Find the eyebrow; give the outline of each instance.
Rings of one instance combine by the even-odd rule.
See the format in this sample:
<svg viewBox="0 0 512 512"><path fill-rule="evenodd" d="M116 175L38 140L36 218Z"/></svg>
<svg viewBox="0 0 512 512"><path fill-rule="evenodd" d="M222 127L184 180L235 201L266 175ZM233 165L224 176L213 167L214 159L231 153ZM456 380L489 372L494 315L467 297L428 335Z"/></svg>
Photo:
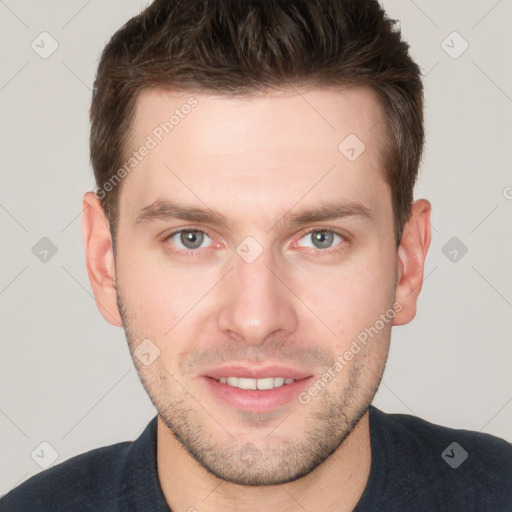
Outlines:
<svg viewBox="0 0 512 512"><path fill-rule="evenodd" d="M139 210L134 224L148 223L152 221L178 219L194 222L206 223L213 225L223 226L231 230L230 224L225 216L208 208L203 209L173 201L160 199ZM295 226L311 223L338 219L348 217L356 217L368 220L375 219L373 211L366 206L359 202L346 202L324 201L317 206L294 213L287 213L280 216L273 223L271 229L286 223Z"/></svg>

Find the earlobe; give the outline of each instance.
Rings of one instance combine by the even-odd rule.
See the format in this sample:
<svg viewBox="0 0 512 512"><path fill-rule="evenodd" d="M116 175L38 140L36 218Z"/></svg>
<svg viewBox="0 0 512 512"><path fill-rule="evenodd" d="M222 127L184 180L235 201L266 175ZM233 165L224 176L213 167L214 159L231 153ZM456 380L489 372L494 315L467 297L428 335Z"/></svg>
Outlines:
<svg viewBox="0 0 512 512"><path fill-rule="evenodd" d="M403 325L410 322L415 316L417 300L422 287L425 262L431 239L430 217L431 203L425 199L421 199L414 202L409 220L404 229L402 239L398 250L397 273L397 284L395 294L395 301L401 305L401 309L394 319L394 325Z"/></svg>
<svg viewBox="0 0 512 512"><path fill-rule="evenodd" d="M86 264L89 277L98 308L105 320L115 326L122 326L122 320L118 310L115 269L111 233L104 211L98 198L91 192L87 192L84 196L83 201L82 224L82 234L86 255Z"/></svg>

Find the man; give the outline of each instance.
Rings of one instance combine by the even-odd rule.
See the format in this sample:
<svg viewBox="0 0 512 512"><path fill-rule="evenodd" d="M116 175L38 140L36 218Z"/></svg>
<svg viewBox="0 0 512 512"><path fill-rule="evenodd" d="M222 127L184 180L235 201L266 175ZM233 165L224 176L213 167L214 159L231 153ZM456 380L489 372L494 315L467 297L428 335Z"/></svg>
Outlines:
<svg viewBox="0 0 512 512"><path fill-rule="evenodd" d="M408 54L408 47L376 1L344 0L239 2L232 0L178 2L157 0L113 35L103 53L96 78L91 111L91 158L98 188L84 196L83 232L89 277L101 313L110 324L123 327L138 374L158 412L139 439L84 453L31 478L0 500L0 510L208 511L243 510L273 511L508 510L512 508L512 445L494 436L437 426L412 416L384 414L371 405L385 367L393 327L409 323L415 315L430 238L430 202L412 197L423 146L423 98L419 69Z"/></svg>

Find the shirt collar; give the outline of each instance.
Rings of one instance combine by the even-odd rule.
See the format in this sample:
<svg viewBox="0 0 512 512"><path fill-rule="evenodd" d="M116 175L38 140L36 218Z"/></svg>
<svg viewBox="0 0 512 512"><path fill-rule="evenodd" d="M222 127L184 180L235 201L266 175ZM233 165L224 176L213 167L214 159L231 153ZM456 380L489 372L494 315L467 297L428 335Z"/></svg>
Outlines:
<svg viewBox="0 0 512 512"><path fill-rule="evenodd" d="M148 424L137 440L132 443L127 455L124 474L120 489L119 502L124 504L122 510L130 510L136 512L171 512L165 498L159 482L157 466L157 422L158 416L155 416Z"/></svg>

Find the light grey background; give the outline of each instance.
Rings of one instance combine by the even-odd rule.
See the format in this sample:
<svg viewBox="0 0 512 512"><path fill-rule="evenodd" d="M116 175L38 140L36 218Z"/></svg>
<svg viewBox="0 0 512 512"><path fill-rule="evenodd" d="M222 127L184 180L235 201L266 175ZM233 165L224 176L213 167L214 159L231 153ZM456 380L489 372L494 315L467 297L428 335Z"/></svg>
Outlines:
<svg viewBox="0 0 512 512"><path fill-rule="evenodd" d="M92 171L88 163L88 110L99 53L112 33L146 4L140 0L0 1L2 63L0 67L1 141L0 227L2 236L0 259L0 451L0 495L41 470L40 464L51 462L52 449L39 443L48 442L58 455L54 464L92 448L136 438L156 412L139 382L127 348L123 331L107 324L97 310L87 276L80 227L81 200L84 192L93 188ZM375 404L386 411L414 414L435 423L490 433L512 441L512 236L512 156L511 0L451 1L387 0L383 3L391 17L400 19L402 30L425 76L427 144L416 195L432 201L432 244L426 263L425 280L416 319L410 325L394 328L389 362ZM30 46L46 30L59 44L57 51L43 60ZM44 264L31 251L42 237L48 237L59 251ZM442 248L455 236L468 248L467 254L453 253L453 247Z"/></svg>

